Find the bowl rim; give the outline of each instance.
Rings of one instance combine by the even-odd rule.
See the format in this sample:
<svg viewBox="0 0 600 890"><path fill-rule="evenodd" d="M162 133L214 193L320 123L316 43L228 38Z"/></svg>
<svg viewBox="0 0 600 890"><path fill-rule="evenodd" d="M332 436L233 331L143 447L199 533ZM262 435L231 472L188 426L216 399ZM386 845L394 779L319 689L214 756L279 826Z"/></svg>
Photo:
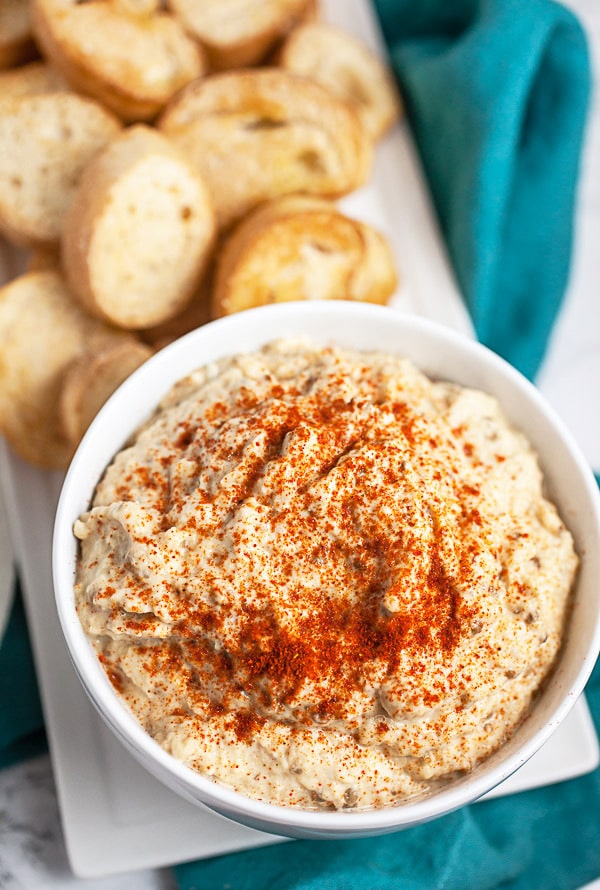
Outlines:
<svg viewBox="0 0 600 890"><path fill-rule="evenodd" d="M145 378L175 364L174 358L195 354L188 371L207 363L199 347L252 325L255 333L273 322L287 326L306 317L320 317L334 323L352 319L351 323L390 324L408 334L428 338L457 349L501 375L512 389L520 390L538 413L544 417L566 450L583 486L593 518L597 546L600 551L600 498L594 475L567 428L532 383L499 356L472 339L428 319L385 307L337 301L313 301L306 303L279 304L248 310L211 322L172 343L153 356L118 388L95 418L75 454L64 480L56 513L52 552L55 599L62 632L72 663L93 705L122 742L155 776L194 802L202 803L235 820L287 835L347 837L399 829L438 817L479 798L505 780L539 750L570 711L589 678L600 649L600 608L588 647L580 653L580 668L545 723L513 753L486 769L487 760L469 774L432 794L379 809L331 811L301 809L258 801L200 774L168 754L140 725L110 683L76 615L73 592L75 539L72 533L73 511L82 478L94 478L94 487L110 460L91 461L108 421L145 386ZM258 349L260 344L291 335L283 332L261 338L256 333L247 349L220 350L219 356ZM126 435L111 434L114 455L139 423L128 419ZM184 374L169 377L164 393ZM321 339L335 343L337 335L333 327L333 333ZM87 488L87 504L93 495L93 488Z"/></svg>

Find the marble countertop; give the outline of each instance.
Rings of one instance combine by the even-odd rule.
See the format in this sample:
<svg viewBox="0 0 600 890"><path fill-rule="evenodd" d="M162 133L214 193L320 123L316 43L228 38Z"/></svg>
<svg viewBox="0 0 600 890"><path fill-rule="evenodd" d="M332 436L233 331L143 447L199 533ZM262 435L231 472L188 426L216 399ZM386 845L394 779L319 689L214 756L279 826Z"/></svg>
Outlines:
<svg viewBox="0 0 600 890"><path fill-rule="evenodd" d="M587 139L577 218L577 239L571 283L538 383L541 389L563 418L575 436L593 467L600 471L600 409L596 395L600 388L600 302L597 293L600 276L600 97L595 94ZM173 890L176 885L169 870L144 871L92 881L78 880L71 875L61 830L59 813L49 758L43 756L0 772L0 887L6 890ZM590 39L597 82L600 71L600 3L596 0L568 0L567 4L577 12L585 25Z"/></svg>

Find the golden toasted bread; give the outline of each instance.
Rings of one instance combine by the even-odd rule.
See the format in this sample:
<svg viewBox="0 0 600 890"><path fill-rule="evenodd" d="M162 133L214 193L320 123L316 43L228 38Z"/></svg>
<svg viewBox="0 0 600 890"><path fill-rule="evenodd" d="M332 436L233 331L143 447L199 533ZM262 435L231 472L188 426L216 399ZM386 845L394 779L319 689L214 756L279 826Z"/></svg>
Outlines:
<svg viewBox="0 0 600 890"><path fill-rule="evenodd" d="M307 0L221 0L170 0L170 6L188 31L201 42L206 51L213 71L251 66L260 63L276 43L303 19L305 11L310 4Z"/></svg>
<svg viewBox="0 0 600 890"><path fill-rule="evenodd" d="M203 74L205 66L202 50L171 14L160 9L157 0L91 0L82 4L75 0L32 0L32 18L35 35L44 53L74 88L96 98L126 121L149 120L157 115L171 96L187 83Z"/></svg>
<svg viewBox="0 0 600 890"><path fill-rule="evenodd" d="M122 382L151 356L153 351L150 347L129 336L85 351L73 360L66 369L62 380L58 410L67 441L75 448L99 410Z"/></svg>
<svg viewBox="0 0 600 890"><path fill-rule="evenodd" d="M141 340L157 350L162 348L177 339L211 320L210 288L211 275L207 272L203 279L200 287L186 308L171 319L158 325L138 332Z"/></svg>
<svg viewBox="0 0 600 890"><path fill-rule="evenodd" d="M351 102L356 107L367 130L373 139L379 139L398 119L403 109L397 87L387 66L365 46L346 32L324 23L302 25L294 30L284 44L278 57L279 64L285 69L316 80L337 95Z"/></svg>
<svg viewBox="0 0 600 890"><path fill-rule="evenodd" d="M88 311L121 327L132 329L152 327L174 316L188 304L198 287L213 244L214 216L208 192L202 180L190 164L163 135L144 125L137 125L124 131L103 150L86 169L68 212L62 245L63 264L71 287Z"/></svg>
<svg viewBox="0 0 600 890"><path fill-rule="evenodd" d="M158 126L193 162L207 183L213 200L219 228L226 227L263 201L294 192L337 197L353 190L365 181L371 166L371 145L356 113L347 104L316 83L280 69L266 68L215 75L189 85L169 104Z"/></svg>
<svg viewBox="0 0 600 890"><path fill-rule="evenodd" d="M35 61L23 66L0 73L0 102L7 99L30 95L36 95L53 92L68 90L66 82L56 70L46 63L41 61Z"/></svg>
<svg viewBox="0 0 600 890"><path fill-rule="evenodd" d="M0 5L0 69L10 68L34 58L36 54L36 49L32 37L30 19L30 0L1 0Z"/></svg>
<svg viewBox="0 0 600 890"><path fill-rule="evenodd" d="M65 212L71 201L83 168L106 142L119 131L120 125L117 119L97 103L74 93L57 92L45 94L20 96L0 102L0 230L15 243L35 246L56 243L61 235Z"/></svg>
<svg viewBox="0 0 600 890"><path fill-rule="evenodd" d="M384 303L388 301L397 286L397 277L389 247L382 235L369 226L343 215L330 202L305 196L290 196L266 204L245 218L232 232L221 249L217 259L212 301L214 314L218 316L270 303L312 299L342 299Z"/></svg>
<svg viewBox="0 0 600 890"><path fill-rule="evenodd" d="M71 295L63 278L55 271L38 271L20 276L0 290L0 429L15 451L24 459L41 467L62 468L66 466L73 450L63 433L57 409L63 374L72 360L84 351L123 336L85 313Z"/></svg>

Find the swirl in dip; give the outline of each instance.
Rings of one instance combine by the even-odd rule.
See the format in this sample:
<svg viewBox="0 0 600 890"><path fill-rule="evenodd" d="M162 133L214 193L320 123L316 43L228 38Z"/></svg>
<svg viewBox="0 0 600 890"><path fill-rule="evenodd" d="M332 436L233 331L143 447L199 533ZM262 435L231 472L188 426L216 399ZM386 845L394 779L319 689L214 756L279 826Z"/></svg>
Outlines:
<svg viewBox="0 0 600 890"><path fill-rule="evenodd" d="M524 437L508 425L493 397L449 383L430 381L409 362L392 355L313 347L305 342L287 340L201 368L175 386L131 444L118 454L97 487L92 508L74 524L81 546L76 585L77 611L114 686L144 727L167 751L208 777L265 802L309 808L381 807L430 791L472 767L500 746L525 716L560 647L577 560L571 536L544 495L538 460Z"/></svg>

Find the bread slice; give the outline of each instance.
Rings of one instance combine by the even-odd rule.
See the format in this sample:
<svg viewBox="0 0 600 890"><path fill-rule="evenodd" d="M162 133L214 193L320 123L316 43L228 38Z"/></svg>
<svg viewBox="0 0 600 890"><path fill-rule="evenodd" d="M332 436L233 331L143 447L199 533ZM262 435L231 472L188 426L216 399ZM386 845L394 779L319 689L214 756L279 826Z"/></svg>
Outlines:
<svg viewBox="0 0 600 890"><path fill-rule="evenodd" d="M73 448L64 436L57 409L63 374L72 360L86 349L95 348L124 336L87 315L71 295L62 276L52 270L26 273L0 289L0 429L15 451L24 459L41 467L64 468L69 461Z"/></svg>
<svg viewBox="0 0 600 890"><path fill-rule="evenodd" d="M100 409L121 383L152 355L152 348L129 336L85 351L71 362L63 375L58 410L67 441L74 447L78 445L85 432Z"/></svg>
<svg viewBox="0 0 600 890"><path fill-rule="evenodd" d="M283 45L278 58L279 64L285 69L316 80L335 94L353 103L360 115L366 129L373 139L379 139L398 119L402 112L402 105L397 87L389 68L365 46L346 32L325 23L312 23L296 28Z"/></svg>
<svg viewBox="0 0 600 890"><path fill-rule="evenodd" d="M32 0L32 18L35 35L45 54L74 88L95 97L126 121L150 120L158 114L172 95L191 80L203 74L205 66L202 50L172 15L157 8L156 3L97 0L81 3L76 0Z"/></svg>
<svg viewBox="0 0 600 890"><path fill-rule="evenodd" d="M36 95L53 92L68 90L66 82L56 70L46 63L41 61L35 61L17 68L6 71L0 72L0 102L7 99L30 95Z"/></svg>
<svg viewBox="0 0 600 890"><path fill-rule="evenodd" d="M138 332L141 339L155 350L161 349L178 338L209 322L212 318L210 298L211 292L211 274L207 272L202 281L199 290L195 293L187 307L171 319L158 325Z"/></svg>
<svg viewBox="0 0 600 890"><path fill-rule="evenodd" d="M365 181L371 166L371 144L355 112L344 102L316 83L280 69L266 68L216 75L189 85L169 104L158 126L192 160L209 187L220 228L228 226L263 201L294 192L337 197L353 190Z"/></svg>
<svg viewBox="0 0 600 890"><path fill-rule="evenodd" d="M0 5L0 69L10 68L34 58L36 54L36 49L32 37L30 19L30 0L1 0Z"/></svg>
<svg viewBox="0 0 600 890"><path fill-rule="evenodd" d="M0 230L15 243L35 246L56 243L61 236L64 216L84 167L105 143L120 130L120 125L117 119L97 103L74 93L58 92L39 95L27 95L0 102Z"/></svg>
<svg viewBox="0 0 600 890"><path fill-rule="evenodd" d="M307 0L242 0L170 0L171 7L189 32L201 42L207 53L212 70L223 70L250 66L260 63L276 43L301 21L306 9L312 4Z"/></svg>
<svg viewBox="0 0 600 890"><path fill-rule="evenodd" d="M386 303L398 284L390 248L382 235L369 226L344 215L330 202L305 196L289 196L266 204L244 219L232 232L218 255L213 293L213 313L218 316L270 303L312 299L342 299Z"/></svg>
<svg viewBox="0 0 600 890"><path fill-rule="evenodd" d="M88 311L121 327L131 329L151 327L173 317L185 307L198 287L213 245L214 215L207 188L191 165L163 135L145 125L137 125L124 131L106 147L86 169L67 215L62 246L63 263L69 284Z"/></svg>

